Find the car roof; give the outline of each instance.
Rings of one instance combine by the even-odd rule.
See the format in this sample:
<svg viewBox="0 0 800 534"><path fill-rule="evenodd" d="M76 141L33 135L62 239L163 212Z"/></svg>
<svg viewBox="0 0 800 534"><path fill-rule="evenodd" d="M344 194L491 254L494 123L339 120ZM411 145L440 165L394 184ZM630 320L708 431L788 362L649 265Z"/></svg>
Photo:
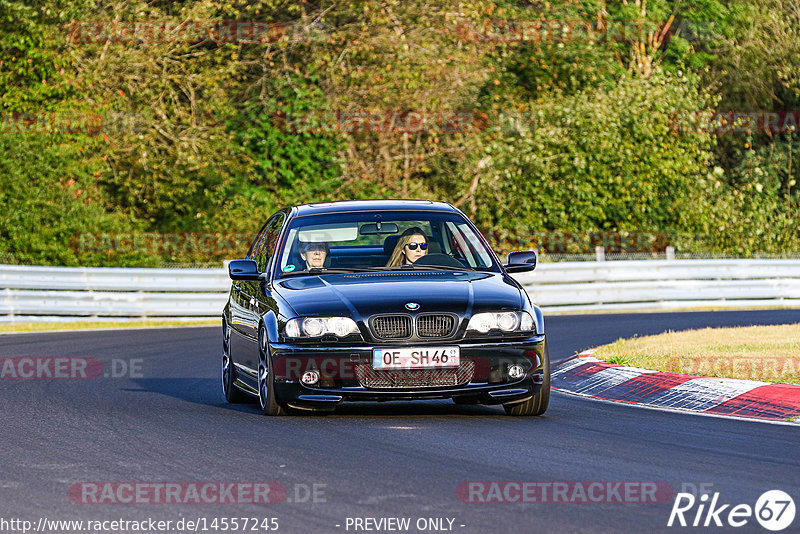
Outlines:
<svg viewBox="0 0 800 534"><path fill-rule="evenodd" d="M353 200L303 204L294 207L294 216L299 216L358 211L379 211L402 210L437 211L458 212L456 208L449 203L419 200L377 200Z"/></svg>

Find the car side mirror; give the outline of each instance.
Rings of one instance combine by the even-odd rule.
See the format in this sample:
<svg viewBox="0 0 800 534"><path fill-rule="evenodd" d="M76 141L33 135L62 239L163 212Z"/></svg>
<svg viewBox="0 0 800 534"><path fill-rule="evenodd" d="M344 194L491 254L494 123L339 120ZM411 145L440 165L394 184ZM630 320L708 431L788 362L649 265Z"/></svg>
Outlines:
<svg viewBox="0 0 800 534"><path fill-rule="evenodd" d="M535 269L537 262L537 255L535 251L527 250L529 251L513 251L509 253L508 260L508 264L504 266L505 270L510 273L515 273L528 272Z"/></svg>
<svg viewBox="0 0 800 534"><path fill-rule="evenodd" d="M229 277L233 280L259 280L260 275L257 264L254 260L246 260L236 260L230 261L228 265Z"/></svg>

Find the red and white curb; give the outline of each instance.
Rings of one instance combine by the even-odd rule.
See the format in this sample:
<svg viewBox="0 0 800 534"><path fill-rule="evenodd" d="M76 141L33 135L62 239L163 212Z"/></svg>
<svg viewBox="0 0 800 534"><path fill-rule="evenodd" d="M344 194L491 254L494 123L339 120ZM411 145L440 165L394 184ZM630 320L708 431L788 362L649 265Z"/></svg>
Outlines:
<svg viewBox="0 0 800 534"><path fill-rule="evenodd" d="M778 384L749 380L709 377L656 371L607 363L595 358L592 350L580 354L557 367L552 373L551 382L554 389L577 395L661 409L687 411L712 415L730 416L769 421L787 422L800 425L800 385Z"/></svg>

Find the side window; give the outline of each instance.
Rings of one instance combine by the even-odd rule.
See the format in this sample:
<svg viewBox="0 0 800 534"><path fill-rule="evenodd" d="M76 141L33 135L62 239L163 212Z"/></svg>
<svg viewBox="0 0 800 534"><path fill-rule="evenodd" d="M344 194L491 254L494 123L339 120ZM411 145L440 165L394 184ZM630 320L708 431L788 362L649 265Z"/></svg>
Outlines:
<svg viewBox="0 0 800 534"><path fill-rule="evenodd" d="M252 258L257 262L259 271L263 273L266 269L270 259L274 252L284 219L284 214L277 214L268 224L261 240Z"/></svg>
<svg viewBox="0 0 800 534"><path fill-rule="evenodd" d="M256 250L258 246L262 240L267 227L271 221L268 220L262 227L251 244L246 255L246 259L254 259L254 255Z"/></svg>

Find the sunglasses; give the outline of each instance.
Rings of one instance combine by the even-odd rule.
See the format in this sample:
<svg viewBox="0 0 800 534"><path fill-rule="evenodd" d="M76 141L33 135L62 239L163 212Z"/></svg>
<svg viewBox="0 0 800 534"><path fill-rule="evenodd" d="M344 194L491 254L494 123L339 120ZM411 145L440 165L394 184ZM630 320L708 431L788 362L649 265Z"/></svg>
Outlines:
<svg viewBox="0 0 800 534"><path fill-rule="evenodd" d="M427 250L428 246L428 244L424 242L422 243L409 242L406 246L411 250L416 250L418 246L422 250Z"/></svg>

